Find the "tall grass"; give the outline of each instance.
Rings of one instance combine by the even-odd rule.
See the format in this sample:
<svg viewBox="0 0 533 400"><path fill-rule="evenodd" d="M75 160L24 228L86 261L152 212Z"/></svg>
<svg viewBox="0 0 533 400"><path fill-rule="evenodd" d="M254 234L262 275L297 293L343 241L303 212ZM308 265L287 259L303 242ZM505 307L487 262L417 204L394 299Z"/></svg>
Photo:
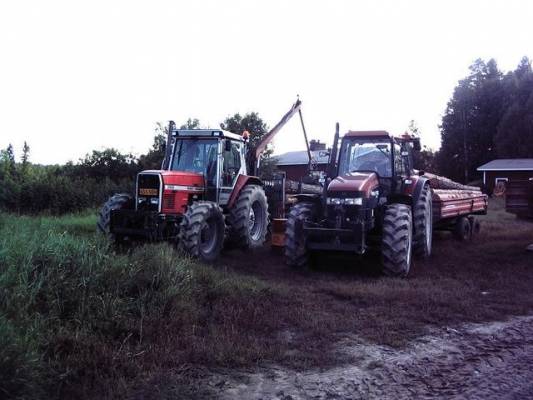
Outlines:
<svg viewBox="0 0 533 400"><path fill-rule="evenodd" d="M123 397L132 383L161 368L177 368L185 363L200 362L206 364L233 365L253 361L253 343L258 337L270 335L260 323L261 310L271 304L273 290L253 278L237 278L229 273L200 265L179 256L168 244L148 245L123 253L117 252L103 239L94 234L95 219L90 213L60 217L23 217L0 214L0 398L80 397Z"/></svg>

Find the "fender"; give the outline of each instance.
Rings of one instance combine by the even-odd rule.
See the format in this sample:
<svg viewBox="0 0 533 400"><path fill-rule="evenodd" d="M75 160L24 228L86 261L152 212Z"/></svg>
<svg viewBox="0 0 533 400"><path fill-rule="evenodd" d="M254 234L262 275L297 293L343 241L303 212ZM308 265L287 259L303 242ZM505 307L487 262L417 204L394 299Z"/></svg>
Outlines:
<svg viewBox="0 0 533 400"><path fill-rule="evenodd" d="M413 179L412 189L411 190L413 202L413 206L416 204L421 194L423 188L427 183L429 186L429 179L423 176L419 176L416 180Z"/></svg>
<svg viewBox="0 0 533 400"><path fill-rule="evenodd" d="M233 206L239 194L243 187L249 184L254 184L262 186L262 182L260 178L255 176L251 176L245 175L240 174L238 177L228 202L227 207L230 208Z"/></svg>

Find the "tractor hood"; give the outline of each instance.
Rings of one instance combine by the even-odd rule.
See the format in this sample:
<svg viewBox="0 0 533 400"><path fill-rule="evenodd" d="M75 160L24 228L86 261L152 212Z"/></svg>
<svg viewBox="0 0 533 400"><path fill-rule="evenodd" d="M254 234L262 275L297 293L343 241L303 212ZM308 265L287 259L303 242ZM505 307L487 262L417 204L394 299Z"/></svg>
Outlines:
<svg viewBox="0 0 533 400"><path fill-rule="evenodd" d="M162 180L165 185L177 185L181 187L199 187L203 188L205 185L204 178L203 174L199 173L180 171L158 170L147 170L140 173L141 174L157 174L161 175Z"/></svg>
<svg viewBox="0 0 533 400"><path fill-rule="evenodd" d="M370 172L350 172L350 173L337 177L331 181L328 187L328 193L343 192L362 192L366 197L370 197L370 192L379 186L379 180L376 173Z"/></svg>

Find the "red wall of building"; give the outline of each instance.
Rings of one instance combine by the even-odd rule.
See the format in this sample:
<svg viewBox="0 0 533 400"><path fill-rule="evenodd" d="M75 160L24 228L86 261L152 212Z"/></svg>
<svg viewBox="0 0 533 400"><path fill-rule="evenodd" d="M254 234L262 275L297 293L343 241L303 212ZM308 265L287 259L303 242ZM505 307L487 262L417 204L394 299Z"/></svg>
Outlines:
<svg viewBox="0 0 533 400"><path fill-rule="evenodd" d="M506 178L510 181L517 180L528 180L529 178L533 178L533 171L485 171L486 177L485 185L487 193L492 193L495 185L496 178Z"/></svg>

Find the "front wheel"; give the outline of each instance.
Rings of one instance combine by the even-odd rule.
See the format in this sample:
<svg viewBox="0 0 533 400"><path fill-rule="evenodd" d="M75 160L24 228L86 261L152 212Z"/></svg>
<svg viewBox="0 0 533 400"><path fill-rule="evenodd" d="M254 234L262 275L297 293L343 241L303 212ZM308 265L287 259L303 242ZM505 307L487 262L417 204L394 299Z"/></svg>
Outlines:
<svg viewBox="0 0 533 400"><path fill-rule="evenodd" d="M389 276L400 277L406 277L409 273L412 261L412 241L413 243L412 215L411 208L403 204L392 204L386 207L383 224L382 243L381 249L382 257L382 269L383 273Z"/></svg>
<svg viewBox="0 0 533 400"><path fill-rule="evenodd" d="M198 201L189 206L180 225L180 231L178 237L178 245L181 250L188 254L205 262L213 262L219 257L224 241L224 236L225 226L223 213L219 206L212 202Z"/></svg>
<svg viewBox="0 0 533 400"><path fill-rule="evenodd" d="M297 268L301 268L307 266L310 260L309 252L307 248L306 239L304 228L306 221L312 220L314 209L314 204L303 202L294 205L290 210L286 224L285 238L286 238L284 254L287 265Z"/></svg>
<svg viewBox="0 0 533 400"><path fill-rule="evenodd" d="M97 223L97 230L108 236L113 241L117 243L121 242L123 238L122 237L111 232L111 213L115 210L121 210L134 209L135 205L133 197L127 193L122 193L114 195L107 200L100 211Z"/></svg>

